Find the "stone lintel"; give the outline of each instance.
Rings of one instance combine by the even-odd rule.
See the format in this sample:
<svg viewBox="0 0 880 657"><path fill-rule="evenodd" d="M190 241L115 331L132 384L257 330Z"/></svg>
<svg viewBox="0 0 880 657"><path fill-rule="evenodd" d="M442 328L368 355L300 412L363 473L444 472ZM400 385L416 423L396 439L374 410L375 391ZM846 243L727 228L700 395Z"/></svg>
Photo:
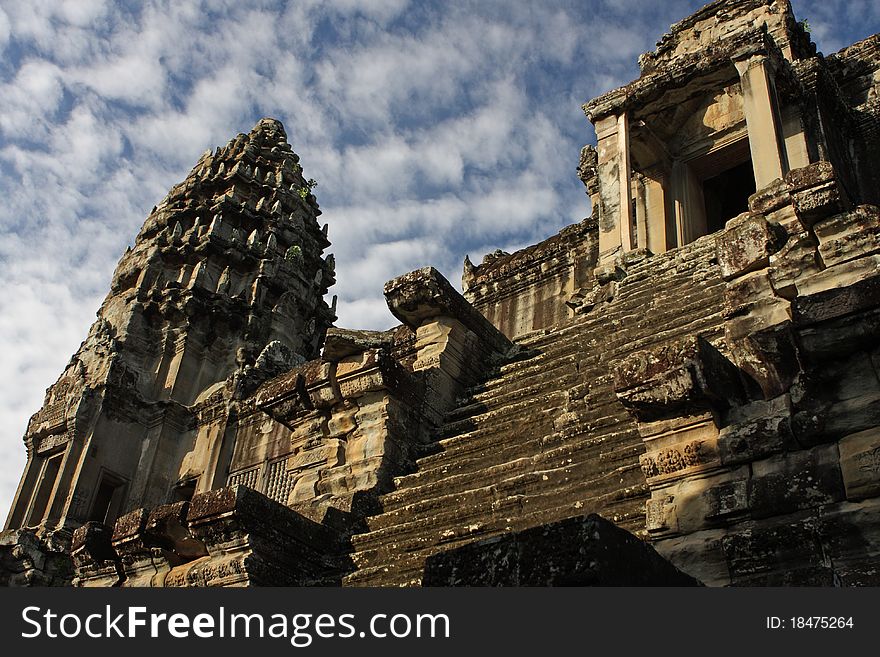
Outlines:
<svg viewBox="0 0 880 657"><path fill-rule="evenodd" d="M732 59L746 57L755 54L766 54L768 47L766 34L762 28L758 27L741 32L734 37L695 52L683 56L674 62L673 66L663 67L649 73L622 87L615 89L584 104L583 110L588 118L594 123L610 115L641 107L661 98L668 89L684 86L694 80L730 66Z"/></svg>

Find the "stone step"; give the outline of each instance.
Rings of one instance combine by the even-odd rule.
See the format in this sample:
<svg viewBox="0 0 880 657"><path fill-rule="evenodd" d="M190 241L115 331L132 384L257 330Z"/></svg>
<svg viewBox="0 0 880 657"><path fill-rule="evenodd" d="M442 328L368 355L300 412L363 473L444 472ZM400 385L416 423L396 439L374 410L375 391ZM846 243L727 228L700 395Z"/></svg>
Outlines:
<svg viewBox="0 0 880 657"><path fill-rule="evenodd" d="M490 413L494 414L506 408L515 408L534 400L539 402L548 396L548 385L551 381L557 385L552 387L564 389L581 382L581 375L572 368L571 371L561 372L551 369L542 377L526 386L519 387L513 386L495 390L492 394L481 395L477 400L457 408L455 412L448 413L438 435L445 437L467 430L469 422L471 427L476 419ZM564 395L563 391L549 394Z"/></svg>
<svg viewBox="0 0 880 657"><path fill-rule="evenodd" d="M444 527L456 524L465 525L479 524L482 518L498 516L519 515L510 510L514 500L519 508L527 504L531 510L553 509L566 499L579 499L585 496L590 497L642 496L647 489L638 464L626 464L607 472L600 473L591 479L586 478L587 467L576 465L519 474L463 492L439 496L396 511L379 514L368 519L369 532L352 537L353 545L357 552L390 541L400 544L403 539L417 543L425 540L424 527L432 525Z"/></svg>
<svg viewBox="0 0 880 657"><path fill-rule="evenodd" d="M630 530L644 534L644 505L648 491L637 461L645 449L633 421L613 393L614 364L627 355L689 334L704 333L711 337L721 336L724 284L714 263L715 239L705 239L632 265L612 302L551 330L535 332L516 340L524 351L467 391L445 418L441 439L417 463L417 472L395 478L395 490L381 497L384 512L368 520L370 531L352 538L358 570L346 578L346 585L412 585L421 581L426 557L473 541L593 511Z"/></svg>
<svg viewBox="0 0 880 657"><path fill-rule="evenodd" d="M607 417L612 416L618 421L629 421L628 415L612 391L609 380L597 381L597 387L580 400L570 400L561 392L553 393L554 399L534 398L508 406L505 412L491 408L478 416L446 425L439 433L440 437L437 443L442 451L431 456L437 457L444 452L454 452L460 444L465 445L465 451L476 449L484 443L491 447L492 437L514 431L522 435L534 419L545 433L549 432L554 422L566 412L575 414L578 422L589 428L605 426ZM420 467L427 465L420 462Z"/></svg>
<svg viewBox="0 0 880 657"><path fill-rule="evenodd" d="M722 311L721 304L715 304L706 299L700 299L690 306L682 309L680 313L669 312L654 324L649 321L639 320L633 324L620 323L617 328L620 335L612 335L608 341L608 360L613 363L620 355L632 353L682 336L695 334L709 328L718 329L722 319ZM692 312L699 307L705 312L701 313Z"/></svg>
<svg viewBox="0 0 880 657"><path fill-rule="evenodd" d="M598 362L598 356L587 351L582 347L563 354L542 354L522 363L519 369L512 370L504 374L492 374L486 380L467 389L461 399L463 404L472 399L485 399L508 389L528 385L535 380L544 378L549 369L560 369L566 367L576 368Z"/></svg>
<svg viewBox="0 0 880 657"><path fill-rule="evenodd" d="M551 424L541 425L542 430L526 432L518 427L513 431L509 425L502 427L488 427L442 441L454 441L440 446L440 450L427 456L418 463L416 473L395 479L399 487L410 485L414 482L432 476L432 471L441 469L445 471L472 466L476 463L491 464L502 462L504 458L517 457L539 451L540 446L574 440L579 436L591 434L598 440L604 440L609 436L634 430L634 426L629 416L605 415L598 417L592 415L590 421L574 422L555 427ZM456 460L462 462L456 466Z"/></svg>
<svg viewBox="0 0 880 657"><path fill-rule="evenodd" d="M568 321L549 329L541 329L533 333L518 338L514 341L523 347L530 348L538 346L542 347L567 337L571 334L579 334L581 330L581 322L579 317L573 317Z"/></svg>
<svg viewBox="0 0 880 657"><path fill-rule="evenodd" d="M463 406L474 400L486 402L510 391L533 385L537 382L547 383L548 379L555 381L556 372L569 372L573 374L577 374L586 381L591 381L596 377L601 377L607 373L607 365L601 357L594 353L589 353L590 346L586 344L583 352L575 354L568 354L559 358L548 361L522 372L520 376L512 376L494 377L469 389L459 400ZM561 388L558 384L553 388Z"/></svg>
<svg viewBox="0 0 880 657"><path fill-rule="evenodd" d="M690 290L667 291L655 289L648 289L634 297L621 299L619 308L614 319L624 321L633 316L646 320L653 318L659 323L670 316L680 313L691 313L703 307L710 306L722 302L725 287L722 283L718 282L709 282L696 286Z"/></svg>
<svg viewBox="0 0 880 657"><path fill-rule="evenodd" d="M503 481L515 476L541 471L563 468L578 468L587 477L592 478L622 466L637 465L640 454L644 452L641 441L635 432L619 433L614 441L606 440L609 436L582 435L577 443L559 444L549 444L540 439L531 441L524 449L518 444L508 445L498 451L503 457L494 462L491 454L485 454L480 457L453 461L446 467L440 467L410 476L406 486L382 496L383 513L395 512L407 506L418 505L439 497L465 492L494 482Z"/></svg>
<svg viewBox="0 0 880 657"><path fill-rule="evenodd" d="M543 509L531 510L506 518L500 516L484 523L454 526L437 534L436 540L401 542L388 545L390 549L372 548L355 552L352 557L359 569L345 579L345 585L419 585L426 559L434 554L459 547L472 542L592 512L596 512L627 530L639 535L644 525L644 496L611 498L607 496L581 497L568 504L554 508L551 513ZM520 501L513 498L514 504Z"/></svg>
<svg viewBox="0 0 880 657"><path fill-rule="evenodd" d="M382 499L388 504L397 505L397 500L417 495L411 489L450 477L524 458L529 458L542 454L551 454L551 458L566 456L579 449L589 449L595 446L607 446L606 450L613 449L620 441L634 440L641 446L641 441L636 436L634 425L615 422L608 422L603 426L592 429L582 427L573 429L567 433L557 432L531 436L524 440L513 441L499 435L498 440L480 445L470 445L453 453L443 452L430 455L430 461L420 463L418 470L414 473L395 478L396 490L385 494Z"/></svg>

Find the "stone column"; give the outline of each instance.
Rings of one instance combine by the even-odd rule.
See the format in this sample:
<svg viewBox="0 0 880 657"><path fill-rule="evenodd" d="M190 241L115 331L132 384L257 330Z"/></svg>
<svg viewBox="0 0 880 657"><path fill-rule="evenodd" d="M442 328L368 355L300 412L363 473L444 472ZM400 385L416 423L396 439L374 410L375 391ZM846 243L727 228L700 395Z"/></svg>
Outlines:
<svg viewBox="0 0 880 657"><path fill-rule="evenodd" d="M761 54L757 54L734 62L740 76L743 94L744 109L757 190L765 187L774 180L782 177L789 170L782 137L779 114L768 56Z"/></svg>
<svg viewBox="0 0 880 657"><path fill-rule="evenodd" d="M42 459L37 457L35 446L29 446L27 463L6 521L5 529L13 529L23 526L30 508L30 501L33 496L34 488L42 466Z"/></svg>
<svg viewBox="0 0 880 657"><path fill-rule="evenodd" d="M708 233L706 224L705 205L701 183L692 170L686 163L677 160L673 163L672 172L672 182L677 240L677 246L683 246Z"/></svg>
<svg viewBox="0 0 880 657"><path fill-rule="evenodd" d="M667 235L667 200L664 185L667 183L648 177L645 182L645 212L646 216L645 247L655 254L662 253L667 250L669 242Z"/></svg>
<svg viewBox="0 0 880 657"><path fill-rule="evenodd" d="M630 220L631 186L630 178L631 174L628 119L626 113L615 116L607 116L595 122L598 142L598 171L600 184L599 241L600 263L611 258L621 250L626 251L633 249L632 242Z"/></svg>

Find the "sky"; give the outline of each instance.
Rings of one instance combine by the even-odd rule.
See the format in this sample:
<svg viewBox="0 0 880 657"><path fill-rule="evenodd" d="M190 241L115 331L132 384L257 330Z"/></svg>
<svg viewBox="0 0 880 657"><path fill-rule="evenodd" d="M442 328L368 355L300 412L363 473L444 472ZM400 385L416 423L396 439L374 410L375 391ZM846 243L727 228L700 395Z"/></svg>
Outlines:
<svg viewBox="0 0 880 657"><path fill-rule="evenodd" d="M458 286L465 254L475 262L497 248L510 251L541 240L590 214L589 202L575 172L581 147L596 140L581 104L638 76L637 55L651 50L668 27L704 4L694 0L468 1L349 0L282 2L205 1L0 0L0 433L0 521L4 521L26 460L22 437L28 420L85 336L106 293L116 263L152 208L183 178L205 150L223 144L265 116L281 119L308 178L313 178L337 264L338 327L385 329L395 324L382 299L383 282L419 267L433 264ZM793 0L796 15L809 21L812 37L826 55L880 30L880 3L875 0Z"/></svg>

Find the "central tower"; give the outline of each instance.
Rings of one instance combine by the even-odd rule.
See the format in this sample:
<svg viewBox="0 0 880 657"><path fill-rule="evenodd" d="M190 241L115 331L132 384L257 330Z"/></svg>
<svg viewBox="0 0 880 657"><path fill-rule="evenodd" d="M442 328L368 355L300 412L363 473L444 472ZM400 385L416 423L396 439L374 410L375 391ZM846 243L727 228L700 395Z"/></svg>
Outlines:
<svg viewBox="0 0 880 657"><path fill-rule="evenodd" d="M70 530L91 519L110 524L125 511L191 497L194 492L211 489L218 474L222 437L199 436L199 403L224 388L227 400L240 397L253 387L254 371L285 367L317 356L327 328L336 318L322 298L334 281L333 256L320 256L330 242L315 218L321 214L311 190L315 182L306 179L280 122L264 118L247 134L240 134L224 147L204 154L187 177L150 213L132 247L125 252L115 271L110 290L87 337L56 383L47 390L43 408L31 418L25 437L29 459L7 522L7 529L32 528L45 537L55 535L64 539ZM220 446L209 450L199 443L210 440Z"/></svg>

